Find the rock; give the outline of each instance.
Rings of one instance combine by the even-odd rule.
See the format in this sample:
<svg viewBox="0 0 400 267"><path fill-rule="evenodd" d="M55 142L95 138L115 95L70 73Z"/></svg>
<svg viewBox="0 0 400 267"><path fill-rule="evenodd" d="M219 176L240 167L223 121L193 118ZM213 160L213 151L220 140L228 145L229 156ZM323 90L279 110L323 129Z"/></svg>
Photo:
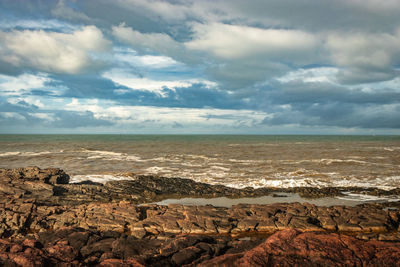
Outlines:
<svg viewBox="0 0 400 267"><path fill-rule="evenodd" d="M99 257L105 252L111 252L112 250L112 243L116 240L112 238L107 238L87 245L82 247L80 251L81 253L84 257L93 256Z"/></svg>
<svg viewBox="0 0 400 267"><path fill-rule="evenodd" d="M105 267L126 267L124 266L133 267L143 267L146 265L143 265L136 260L134 259L127 260L115 259L106 259L98 264L98 266Z"/></svg>
<svg viewBox="0 0 400 267"><path fill-rule="evenodd" d="M124 259L128 259L139 256L148 255L152 255L160 252L156 249L161 245L162 242L158 240L140 240L135 238L131 236L127 236L116 239L112 244L112 251L113 255L119 258Z"/></svg>
<svg viewBox="0 0 400 267"><path fill-rule="evenodd" d="M240 254L226 254L201 263L199 266L399 266L400 256L400 246L395 243L388 243L376 241L362 241L349 236L319 232L302 232L292 229L288 229L277 233L268 238L267 240L255 248Z"/></svg>
<svg viewBox="0 0 400 267"><path fill-rule="evenodd" d="M1 226L0 231L1 237L14 236L31 232L42 232L48 229L59 230L69 227L95 230L105 233L116 240L122 233L134 236L139 239L148 238L164 238L169 235L190 234L221 234L246 235L271 233L281 230L293 228L305 231L336 231L350 233L390 233L397 230L400 216L395 215L400 212L392 210L388 211L374 205L366 205L351 207L336 206L332 207L319 207L314 205L297 203L260 205L239 205L228 208L208 206L191 206L175 205L165 206L151 205L141 206L131 205L125 202L111 203L92 203L73 206L60 206L50 207L30 200L9 198L8 202L0 203L0 219L4 222ZM63 236L49 236L49 241L43 235L40 241L53 243L63 239ZM77 244L72 244L73 248L80 246L86 237L76 232ZM61 235L64 231L59 231L57 235ZM368 216L363 216L359 214L368 214ZM65 235L72 234L65 231Z"/></svg>
<svg viewBox="0 0 400 267"><path fill-rule="evenodd" d="M46 252L47 252L49 256L57 259L63 262L71 262L75 260L78 256L78 250L77 250L73 247L69 245L68 246L68 242L59 241L56 245L46 248Z"/></svg>
<svg viewBox="0 0 400 267"><path fill-rule="evenodd" d="M210 185L179 178L164 178L153 176L138 176L133 180L109 182L105 184L91 183L68 184L69 176L59 169L40 169L36 167L14 169L0 169L0 265L15 266L19 264L30 266L44 265L65 266L168 266L206 264L217 266L241 265L245 266L269 264L276 265L330 265L335 262L344 265L361 265L369 261L375 264L393 264L398 257L400 210L392 205L390 209L386 209L386 204L367 204L350 207L343 206L321 207L305 203L285 203L265 205L249 204L236 205L229 208L206 206L193 206L175 205L163 206L152 204L138 206L137 203L149 202L173 196L255 196L277 192L272 189L234 189L219 185ZM340 194L341 189L326 188L321 190L296 188L291 191L316 196ZM382 191L372 189L371 194L387 194ZM337 259L338 255L344 256L342 260Z"/></svg>
<svg viewBox="0 0 400 267"><path fill-rule="evenodd" d="M77 205L92 202L100 202L107 203L111 202L128 201L136 204L153 202L173 197L229 197L233 198L246 197L252 197L268 195L283 196L279 193L297 193L306 198L312 198L343 195L343 191L349 191L355 193L363 193L377 195L391 195L400 194L400 189L395 189L388 191L379 189L349 188L262 188L255 189L249 187L242 189L237 189L228 187L221 185L212 185L204 183L199 183L189 179L179 178L166 178L155 176L149 176L129 174L129 180L119 181L111 181L104 184L91 182L83 182L76 184L69 184L69 177L64 171L55 168L43 169L36 167L25 167L27 168L7 169L0 169L0 195L8 195L14 198L33 198L37 201L46 205L53 205L54 203L70 205ZM395 205L392 201L391 206ZM381 205L390 205L386 203ZM397 205L400 206L400 201Z"/></svg>
<svg viewBox="0 0 400 267"><path fill-rule="evenodd" d="M244 266L306 266L397 266L400 259L400 242L365 241L341 234L311 231L303 232L293 229L280 231L266 238L258 237L239 239L225 235L187 235L171 236L164 241L153 239L137 239L127 235L118 236L110 232L101 232L73 228L56 231L50 230L40 236L49 236L52 232L56 237L51 241L43 244L42 249L30 238L18 241L0 239L0 264L11 266L18 264L25 266L41 266L45 264L53 266L80 266L84 265L113 266ZM76 234L87 237L78 239L84 244L79 249L70 245L71 240L76 240Z"/></svg>
<svg viewBox="0 0 400 267"><path fill-rule="evenodd" d="M27 168L9 169L0 169L0 177L7 177L13 180L21 179L24 180L39 181L50 184L69 184L69 176L63 171L59 169L55 168L41 169L37 167L25 167Z"/></svg>
<svg viewBox="0 0 400 267"><path fill-rule="evenodd" d="M202 250L196 247L189 247L187 248L183 249L173 255L171 259L173 263L179 266L193 262L194 260L198 258Z"/></svg>
<svg viewBox="0 0 400 267"><path fill-rule="evenodd" d="M22 244L24 246L34 248L41 248L43 247L41 243L39 241L32 239L25 239Z"/></svg>

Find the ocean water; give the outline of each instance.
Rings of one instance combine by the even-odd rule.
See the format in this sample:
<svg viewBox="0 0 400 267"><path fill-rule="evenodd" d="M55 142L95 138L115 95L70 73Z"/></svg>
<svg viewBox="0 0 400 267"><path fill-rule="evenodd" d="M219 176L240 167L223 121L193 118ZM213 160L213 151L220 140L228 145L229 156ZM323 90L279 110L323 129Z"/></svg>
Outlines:
<svg viewBox="0 0 400 267"><path fill-rule="evenodd" d="M126 179L126 172L138 174L155 174L168 177L182 177L213 184L221 184L238 188L250 187L289 187L302 186L319 187L334 186L353 187L375 187L383 189L390 189L400 187L400 136L267 136L203 135L0 135L0 167L11 168L29 166L38 166L42 168L53 167L64 169L71 176L73 183L88 179L100 182L111 180Z"/></svg>

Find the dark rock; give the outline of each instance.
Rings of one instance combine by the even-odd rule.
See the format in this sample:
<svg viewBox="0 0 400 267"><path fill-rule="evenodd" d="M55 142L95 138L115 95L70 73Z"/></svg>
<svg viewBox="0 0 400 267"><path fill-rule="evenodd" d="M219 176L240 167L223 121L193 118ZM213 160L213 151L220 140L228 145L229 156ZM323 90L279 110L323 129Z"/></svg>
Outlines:
<svg viewBox="0 0 400 267"><path fill-rule="evenodd" d="M87 245L81 248L80 252L84 257L93 256L93 255L99 257L105 252L111 252L112 250L112 243L116 240L112 238L107 238Z"/></svg>
<svg viewBox="0 0 400 267"><path fill-rule="evenodd" d="M53 266L170 266L203 264L213 266L250 265L330 265L337 262L338 265L368 265L368 258L372 265L393 264L398 257L400 212L395 203L385 204L365 204L352 207L341 206L321 207L305 203L287 203L265 205L241 204L228 208L208 206L190 206L176 205L162 206L151 204L139 206L135 204L171 197L198 196L204 197L219 196L239 197L244 196L257 196L279 192L294 192L310 197L342 194L342 188L294 188L285 190L266 188L254 189L250 188L236 189L218 185L210 185L179 178L164 178L153 176L137 176L135 180L109 182L105 184L91 183L69 184L67 175L59 169L40 169L36 167L15 169L0 169L0 239L0 265ZM365 193L386 195L386 191L365 189ZM338 255L343 255L343 259L337 260ZM362 190L352 187L350 191ZM390 192L400 193L398 189ZM358 238L350 237L343 234L352 235Z"/></svg>
<svg viewBox="0 0 400 267"><path fill-rule="evenodd" d="M237 189L228 187L221 185L212 185L204 183L199 183L189 179L179 178L166 178L155 176L148 176L129 174L130 179L123 181L111 181L104 184L87 181L75 184L69 184L69 176L59 169L52 168L48 169L41 169L37 167L26 167L28 168L8 169L0 169L0 195L8 195L14 198L34 198L39 202L45 205L53 205L54 203L70 205L77 205L92 202L102 202L106 203L110 202L129 201L136 204L153 202L169 198L196 197L229 197L233 198L246 197L254 197L268 195L272 194L276 197L283 197L282 193L297 193L301 196L307 198L314 198L343 195L343 191L376 195L400 195L400 189L387 190L364 188L342 188L338 187L322 188L310 188L306 187L288 188L260 188L256 189L248 187L243 189ZM391 206L396 205L400 207L400 203L390 203Z"/></svg>
<svg viewBox="0 0 400 267"><path fill-rule="evenodd" d="M106 259L98 264L99 267L143 267L146 265L143 265L138 261L135 259L124 260L118 259Z"/></svg>
<svg viewBox="0 0 400 267"><path fill-rule="evenodd" d="M171 236L165 241L153 239L138 239L128 236L122 236L116 239L109 238L101 239L104 233L89 230L75 229L56 231L47 231L63 238L54 244L47 243L40 249L35 240L29 238L19 241L0 239L0 263L9 266L41 266L45 265L56 266L80 266L84 265L113 266L257 266L390 266L397 266L400 259L400 242L365 241L341 234L322 232L303 232L293 229L289 229L278 232L268 237L257 237L236 239L230 236L212 235L191 235ZM82 247L77 249L71 245L71 241L76 239L77 234L98 238L79 239L87 240Z"/></svg>
<svg viewBox="0 0 400 267"><path fill-rule="evenodd" d="M191 246L193 247L188 247L181 250L173 255L171 259L173 263L179 266L190 263L197 259L200 255L201 251L201 249Z"/></svg>

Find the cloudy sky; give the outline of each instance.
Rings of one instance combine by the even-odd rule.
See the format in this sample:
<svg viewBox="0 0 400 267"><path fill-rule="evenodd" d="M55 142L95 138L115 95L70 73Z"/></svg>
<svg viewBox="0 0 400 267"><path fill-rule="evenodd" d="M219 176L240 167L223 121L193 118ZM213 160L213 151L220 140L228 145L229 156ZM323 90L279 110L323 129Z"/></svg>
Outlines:
<svg viewBox="0 0 400 267"><path fill-rule="evenodd" d="M154 0L48 0L0 0L0 133L221 133L244 134L400 134L400 0L339 0L325 1L303 0L172 0L168 1Z"/></svg>

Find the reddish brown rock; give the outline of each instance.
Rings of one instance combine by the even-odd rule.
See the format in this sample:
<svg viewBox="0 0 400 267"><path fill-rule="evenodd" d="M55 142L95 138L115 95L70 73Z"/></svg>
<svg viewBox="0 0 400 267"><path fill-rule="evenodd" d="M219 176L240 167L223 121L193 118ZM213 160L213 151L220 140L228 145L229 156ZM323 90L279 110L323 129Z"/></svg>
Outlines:
<svg viewBox="0 0 400 267"><path fill-rule="evenodd" d="M292 229L278 232L270 237L263 243L255 248L241 254L227 254L201 263L200 266L400 266L400 248L399 243L388 243L376 241L364 241L348 236L336 234L330 234L322 232L302 232Z"/></svg>
<svg viewBox="0 0 400 267"><path fill-rule="evenodd" d="M185 179L167 179L149 176L138 176L137 180L112 182L106 184L86 183L71 185L63 185L68 182L64 172L58 169L41 169L33 167L9 170L0 169L0 238L0 265L13 266L17 264L27 266L47 265L52 266L178 266L183 265L194 266L198 264L219 266L296 265L341 265L368 266L395 265L398 258L400 211L394 208L387 210L381 204L367 204L354 207L337 206L321 207L305 203L258 205L241 204L228 208L208 206L188 206L178 205L160 206L155 204L138 206L134 203L161 198L168 194L186 194L199 195L203 190L205 195L219 195L238 196L263 194L268 191L246 189L242 190L204 184ZM319 193L312 189L309 194ZM355 235L358 239L343 234ZM270 235L280 230L284 230L274 235ZM327 234L333 230L337 234Z"/></svg>
<svg viewBox="0 0 400 267"><path fill-rule="evenodd" d="M397 232L400 215L399 209L387 211L376 205L364 205L352 207L345 207L341 206L327 207L296 203L261 205L238 205L227 208L208 206L188 206L178 205L162 206L154 205L136 206L127 202L109 203L92 203L73 206L45 206L28 199L17 199L9 198L0 203L0 218L3 222L0 226L0 237L23 235L30 232L40 232L50 229L58 230L67 227L79 227L85 229L94 229L100 231L112 231L129 234L137 238L147 238L151 236L157 238L163 238L167 235L190 234L229 234L238 235L260 233L271 233L281 230L294 228L303 231L333 231L359 233L390 233ZM393 240L400 240L396 234Z"/></svg>
<svg viewBox="0 0 400 267"><path fill-rule="evenodd" d="M65 241L58 241L56 245L46 248L46 251L49 256L57 259L63 262L73 262L78 256L78 251L73 247L67 244L69 243Z"/></svg>
<svg viewBox="0 0 400 267"><path fill-rule="evenodd" d="M14 266L17 264L25 266L98 266L227 266L373 266L397 266L400 261L400 242L365 241L341 234L321 232L303 232L292 229L280 231L266 238L262 236L258 237L239 239L225 235L190 235L171 236L163 241L155 239L139 239L115 232L99 232L73 228L56 231L49 231L39 235L39 240L28 239L17 241L0 239L0 265ZM75 242L74 247L70 244Z"/></svg>
<svg viewBox="0 0 400 267"><path fill-rule="evenodd" d="M98 264L99 267L143 267L146 266L142 264L137 261L138 260L132 259L128 260L114 259L107 259Z"/></svg>

